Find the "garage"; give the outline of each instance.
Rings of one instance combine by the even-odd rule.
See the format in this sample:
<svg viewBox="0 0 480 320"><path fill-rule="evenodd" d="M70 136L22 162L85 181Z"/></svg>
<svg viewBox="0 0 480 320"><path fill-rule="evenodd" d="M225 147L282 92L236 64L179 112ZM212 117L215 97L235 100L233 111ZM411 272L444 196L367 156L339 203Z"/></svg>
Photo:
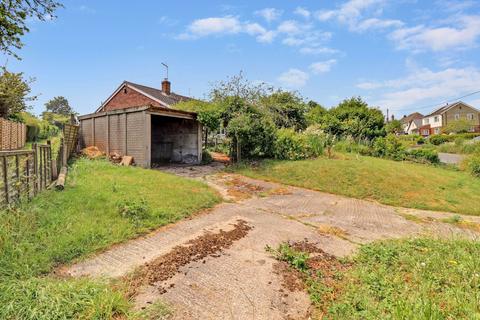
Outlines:
<svg viewBox="0 0 480 320"><path fill-rule="evenodd" d="M202 146L202 125L197 121L195 113L154 106L144 106L106 111L80 116L80 148L94 146L107 154L117 153L122 156L126 155L132 156L136 165L148 168L172 163L197 164L201 162Z"/></svg>

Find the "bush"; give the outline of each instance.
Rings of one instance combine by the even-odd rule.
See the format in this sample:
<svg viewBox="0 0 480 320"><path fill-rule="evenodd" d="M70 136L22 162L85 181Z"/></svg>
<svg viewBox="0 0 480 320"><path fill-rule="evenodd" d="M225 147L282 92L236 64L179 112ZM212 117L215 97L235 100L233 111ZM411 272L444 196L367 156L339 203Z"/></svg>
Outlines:
<svg viewBox="0 0 480 320"><path fill-rule="evenodd" d="M123 217L131 220L134 222L148 218L150 209L146 200L142 198L143 199L137 200L123 200L117 204L119 214Z"/></svg>
<svg viewBox="0 0 480 320"><path fill-rule="evenodd" d="M213 160L213 159L211 155L207 150L203 150L202 153L202 158L201 163L204 164L208 164L214 161Z"/></svg>
<svg viewBox="0 0 480 320"><path fill-rule="evenodd" d="M429 138L429 142L434 145L438 145L451 141L452 138L449 137L444 135L434 135Z"/></svg>
<svg viewBox="0 0 480 320"><path fill-rule="evenodd" d="M420 148L422 149L414 149L407 152L407 158L412 161L423 163L429 163L438 164L440 161L437 151L430 149Z"/></svg>
<svg viewBox="0 0 480 320"><path fill-rule="evenodd" d="M305 135L298 133L291 129L281 129L277 131L277 136L274 145L274 157L278 159L287 160L297 160L304 159L308 157L308 145L307 140Z"/></svg>
<svg viewBox="0 0 480 320"><path fill-rule="evenodd" d="M281 129L277 131L277 136L274 145L274 157L278 159L287 160L299 160L318 156L323 154L325 140L321 134L311 132L307 133L298 133L291 129Z"/></svg>
<svg viewBox="0 0 480 320"><path fill-rule="evenodd" d="M480 178L480 153L476 153L476 154L470 156L466 159L464 161L464 165L466 168L473 176L478 177Z"/></svg>
<svg viewBox="0 0 480 320"><path fill-rule="evenodd" d="M373 146L373 155L377 157L382 157L392 159L397 161L405 159L406 155L405 149L398 139L393 135L388 135L386 138L382 137L375 139Z"/></svg>
<svg viewBox="0 0 480 320"><path fill-rule="evenodd" d="M349 137L347 138L342 140L338 140L335 144L334 149L339 152L356 153L363 155L373 156L373 150L368 140L363 140L359 142L356 142L353 138Z"/></svg>

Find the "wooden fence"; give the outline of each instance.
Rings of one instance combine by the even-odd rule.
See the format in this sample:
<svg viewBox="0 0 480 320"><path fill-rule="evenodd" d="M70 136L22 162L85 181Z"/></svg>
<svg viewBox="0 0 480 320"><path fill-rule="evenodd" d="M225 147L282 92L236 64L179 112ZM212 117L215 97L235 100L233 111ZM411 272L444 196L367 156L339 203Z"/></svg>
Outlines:
<svg viewBox="0 0 480 320"><path fill-rule="evenodd" d="M27 130L26 125L22 123L14 122L1 118L0 119L0 151L5 150L15 150L24 148L26 141Z"/></svg>
<svg viewBox="0 0 480 320"><path fill-rule="evenodd" d="M34 144L31 150L4 151L0 151L0 208L17 203L23 200L32 198L38 193L46 188L52 183L54 173L52 165L52 149L49 141L47 145Z"/></svg>

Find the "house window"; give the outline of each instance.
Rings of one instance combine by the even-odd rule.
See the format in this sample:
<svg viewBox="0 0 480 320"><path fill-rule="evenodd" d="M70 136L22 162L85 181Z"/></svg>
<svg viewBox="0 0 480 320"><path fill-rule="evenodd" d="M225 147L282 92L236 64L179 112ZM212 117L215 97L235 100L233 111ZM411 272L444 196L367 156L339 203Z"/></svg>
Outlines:
<svg viewBox="0 0 480 320"><path fill-rule="evenodd" d="M429 135L429 130L428 129L424 129L423 131L423 135Z"/></svg>
<svg viewBox="0 0 480 320"><path fill-rule="evenodd" d="M455 120L459 120L460 118L460 114L455 114L454 116Z"/></svg>
<svg viewBox="0 0 480 320"><path fill-rule="evenodd" d="M473 120L474 118L474 114L472 113L468 113L467 116L468 121L469 120Z"/></svg>
<svg viewBox="0 0 480 320"><path fill-rule="evenodd" d="M440 134L440 128L435 128L434 131L435 134Z"/></svg>
<svg viewBox="0 0 480 320"><path fill-rule="evenodd" d="M434 122L439 122L439 117L437 116L434 117Z"/></svg>
<svg viewBox="0 0 480 320"><path fill-rule="evenodd" d="M425 118L427 119L424 119L424 124L429 124L429 118Z"/></svg>

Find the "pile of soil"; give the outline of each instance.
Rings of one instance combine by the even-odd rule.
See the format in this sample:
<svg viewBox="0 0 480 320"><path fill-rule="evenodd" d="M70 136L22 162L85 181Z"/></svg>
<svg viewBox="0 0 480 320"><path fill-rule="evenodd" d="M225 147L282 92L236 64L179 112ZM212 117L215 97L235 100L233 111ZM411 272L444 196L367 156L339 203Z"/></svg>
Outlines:
<svg viewBox="0 0 480 320"><path fill-rule="evenodd" d="M252 227L248 225L246 221L238 219L232 230L228 231L220 230L216 233L208 232L201 236L189 241L184 245L180 245L175 247L168 253L147 264L132 275L124 278L124 281L128 283L129 287L129 296L134 296L140 287L147 285L152 285L159 282L167 280L179 272L180 268L192 262L202 260L208 256L219 257L221 252L225 249L229 248L234 242L246 236L249 231ZM161 293L167 292L165 288L160 287Z"/></svg>
<svg viewBox="0 0 480 320"><path fill-rule="evenodd" d="M216 152L210 152L210 154L212 157L213 161L224 163L226 164L231 163L231 158L227 155L222 153Z"/></svg>
<svg viewBox="0 0 480 320"><path fill-rule="evenodd" d="M226 184L228 187L227 191L228 195L234 199L239 200L244 200L252 197L253 195L258 194L264 191L264 188L260 186L248 183L237 177L235 177L232 179L227 181Z"/></svg>
<svg viewBox="0 0 480 320"><path fill-rule="evenodd" d="M101 157L105 155L106 154L102 152L95 146L89 146L91 147L84 148L81 152L82 154L90 159L95 159Z"/></svg>

